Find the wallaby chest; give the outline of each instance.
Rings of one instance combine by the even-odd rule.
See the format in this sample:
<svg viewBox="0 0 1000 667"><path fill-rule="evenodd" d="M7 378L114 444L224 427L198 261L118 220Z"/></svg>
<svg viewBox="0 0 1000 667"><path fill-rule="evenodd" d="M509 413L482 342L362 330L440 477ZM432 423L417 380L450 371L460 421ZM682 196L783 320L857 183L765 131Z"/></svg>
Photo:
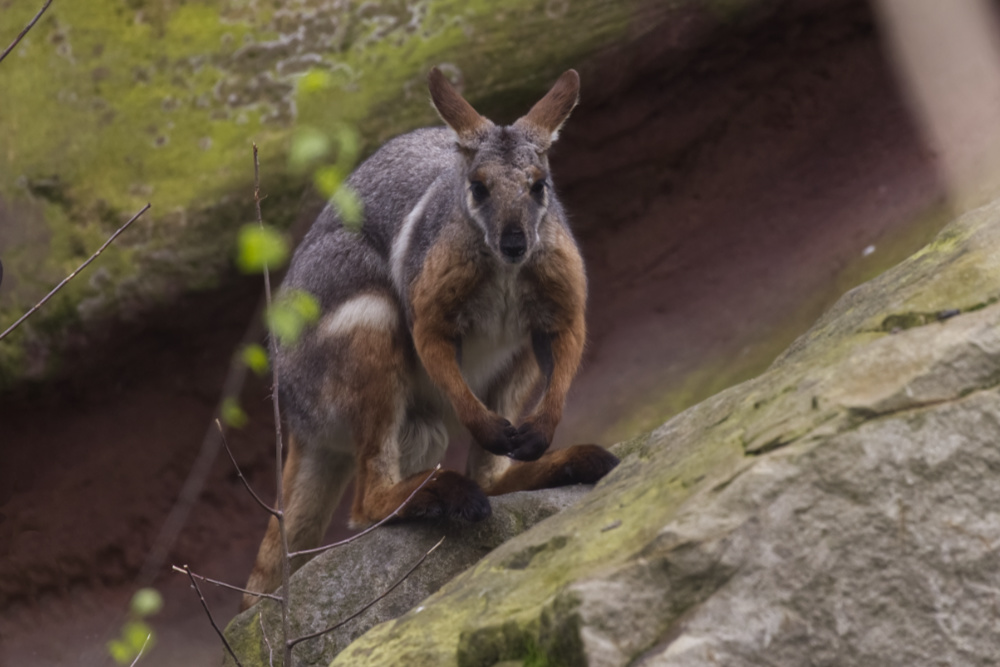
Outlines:
<svg viewBox="0 0 1000 667"><path fill-rule="evenodd" d="M492 379L508 367L515 354L530 343L530 320L525 308L525 282L521 273L516 267L502 267L486 278L470 295L458 314L459 356L461 370L471 388L478 394L485 390Z"/></svg>

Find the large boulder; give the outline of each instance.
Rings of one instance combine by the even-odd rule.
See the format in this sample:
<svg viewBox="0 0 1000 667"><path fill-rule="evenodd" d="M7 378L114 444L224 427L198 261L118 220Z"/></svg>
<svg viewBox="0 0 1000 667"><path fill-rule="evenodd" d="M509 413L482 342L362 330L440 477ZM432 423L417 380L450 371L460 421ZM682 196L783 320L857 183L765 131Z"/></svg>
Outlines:
<svg viewBox="0 0 1000 667"><path fill-rule="evenodd" d="M342 621L371 603L396 582L443 537L445 541L400 586L343 626L319 638L303 642L294 650L296 664L326 664L353 640L378 623L396 618L414 607L461 571L473 565L495 548L543 520L580 501L590 487L577 486L532 493L521 492L493 499L493 515L484 521L473 525L457 521L447 521L432 525L408 524L383 526L369 535L319 555L296 573L291 582L292 604L290 623L294 636L311 634ZM265 600L232 621L226 631L242 664L248 667L270 665L275 651L280 655L281 620L279 604L271 600ZM227 652L226 665L235 665Z"/></svg>
<svg viewBox="0 0 1000 667"><path fill-rule="evenodd" d="M286 227L295 216L310 174L295 173L286 166L291 134L302 123L333 134L346 125L358 130L362 154L394 135L434 121L423 83L430 66L438 65L461 86L467 81L469 100L496 114L525 109L566 67L587 62L593 55L642 35L672 13L709 12L721 1L650 10L644 2L510 0L499 10L492 3L375 1L351 3L305 0L277 4L223 0L189 3L154 0L97 0L85 3L55 3L0 68L0 113L6 130L0 134L0 248L5 269L0 322L11 323L101 244L117 227L149 201L153 208L101 258L99 264L67 287L0 346L0 391L70 369L94 355L66 355L67 349L90 349L105 336L109 322L135 321L155 306L171 306L182 293L219 286L228 277L236 229L253 218L251 141L260 145L268 221ZM26 24L40 3L20 2L4 10L5 27ZM303 74L311 70L326 72L325 89L304 99L297 90ZM718 24L733 13L713 13Z"/></svg>
<svg viewBox="0 0 1000 667"><path fill-rule="evenodd" d="M624 462L579 503L504 544L401 617L373 628L336 656L333 665L494 665L498 663L570 665L849 664L995 664L996 650L992 621L1000 574L1000 529L995 506L1000 490L1000 395L1000 212L1000 201L963 216L909 261L849 293L765 373L685 411L650 434L617 446Z"/></svg>

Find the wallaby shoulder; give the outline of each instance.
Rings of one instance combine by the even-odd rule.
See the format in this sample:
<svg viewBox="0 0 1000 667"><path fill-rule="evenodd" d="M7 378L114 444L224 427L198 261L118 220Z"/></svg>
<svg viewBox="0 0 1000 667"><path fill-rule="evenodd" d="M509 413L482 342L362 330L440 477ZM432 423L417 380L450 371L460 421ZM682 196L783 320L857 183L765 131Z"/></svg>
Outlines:
<svg viewBox="0 0 1000 667"><path fill-rule="evenodd" d="M459 169L459 160L452 133L444 127L419 129L390 140L360 165L349 178L348 184L362 201L364 222L360 233L346 228L332 205L327 204L297 249L283 285L306 290L317 296L325 308L331 307L362 287L393 288L389 260L394 238L408 214L437 179Z"/></svg>

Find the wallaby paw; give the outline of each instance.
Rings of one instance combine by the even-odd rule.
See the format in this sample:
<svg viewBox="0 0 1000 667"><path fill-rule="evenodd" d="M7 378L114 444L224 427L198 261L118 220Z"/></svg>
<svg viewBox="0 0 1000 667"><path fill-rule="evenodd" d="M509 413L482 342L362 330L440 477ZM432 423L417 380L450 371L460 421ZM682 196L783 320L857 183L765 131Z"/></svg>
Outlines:
<svg viewBox="0 0 1000 667"><path fill-rule="evenodd" d="M519 427L514 427L507 419L497 416L485 428L471 429L476 440L485 450L496 455L505 456L521 461L534 461L541 457L548 449L551 439L550 429L543 428L541 424L530 420Z"/></svg>
<svg viewBox="0 0 1000 667"><path fill-rule="evenodd" d="M514 441L518 434L518 429L511 424L507 419L497 416L482 426L476 427L469 426L477 443L488 452L501 456L510 456L515 447Z"/></svg>
<svg viewBox="0 0 1000 667"><path fill-rule="evenodd" d="M539 459L547 450L551 440L531 422L527 422L517 429L515 434L510 440L512 447L511 451L507 454L510 458L521 461L533 461Z"/></svg>
<svg viewBox="0 0 1000 667"><path fill-rule="evenodd" d="M442 471L415 496L407 506L403 514L406 518L458 518L473 522L482 520L490 516L491 508L488 498L476 482L458 473L451 471Z"/></svg>
<svg viewBox="0 0 1000 667"><path fill-rule="evenodd" d="M619 459L603 447L591 444L573 446L555 453L559 455L560 465L553 470L553 477L551 481L553 486L560 486L576 484L593 484L597 482L618 465Z"/></svg>

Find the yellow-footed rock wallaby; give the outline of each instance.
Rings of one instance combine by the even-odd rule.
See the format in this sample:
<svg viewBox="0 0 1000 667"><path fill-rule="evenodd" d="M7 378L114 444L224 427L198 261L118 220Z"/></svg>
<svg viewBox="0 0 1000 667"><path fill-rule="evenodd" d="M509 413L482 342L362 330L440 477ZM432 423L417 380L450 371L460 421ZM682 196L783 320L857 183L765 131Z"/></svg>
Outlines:
<svg viewBox="0 0 1000 667"><path fill-rule="evenodd" d="M579 75L568 70L533 108L511 126L498 126L475 111L436 68L428 76L433 104L448 127L420 129L389 141L356 170L347 182L364 203L361 231L346 230L332 206L323 211L295 253L283 287L311 292L321 302L322 318L293 345L280 347L275 362L281 378L281 398L289 431L289 452L283 478L286 528L291 551L317 547L348 482L356 477L351 523L361 526L389 517L424 480L446 451L450 423L464 424L474 439L466 475L442 470L400 511L399 518L456 517L476 522L490 515L489 495L597 481L617 464L617 458L597 445L580 445L547 453L585 343L586 279L582 259L552 184L546 153L578 100ZM277 522L272 517L247 586L253 592L271 592L280 584L281 548ZM246 594L244 609L258 599Z"/></svg>

